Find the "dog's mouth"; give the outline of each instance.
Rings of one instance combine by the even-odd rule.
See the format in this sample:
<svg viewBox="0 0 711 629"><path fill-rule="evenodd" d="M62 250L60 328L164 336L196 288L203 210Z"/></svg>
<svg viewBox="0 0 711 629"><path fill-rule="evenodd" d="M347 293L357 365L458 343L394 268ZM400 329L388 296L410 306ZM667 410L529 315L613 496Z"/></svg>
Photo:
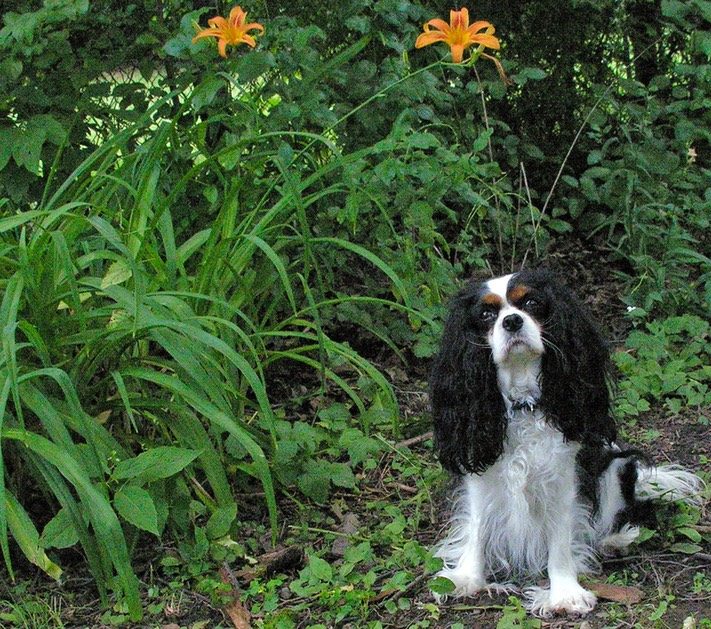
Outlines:
<svg viewBox="0 0 711 629"><path fill-rule="evenodd" d="M504 351L506 355L519 354L532 354L537 355L540 353L531 341L524 335L516 334L507 339Z"/></svg>

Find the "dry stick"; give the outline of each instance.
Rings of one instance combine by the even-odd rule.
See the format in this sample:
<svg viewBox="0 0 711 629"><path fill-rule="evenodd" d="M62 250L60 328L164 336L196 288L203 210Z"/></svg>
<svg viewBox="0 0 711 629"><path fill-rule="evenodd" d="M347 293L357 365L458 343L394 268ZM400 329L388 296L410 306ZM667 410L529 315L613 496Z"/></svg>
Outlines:
<svg viewBox="0 0 711 629"><path fill-rule="evenodd" d="M421 443L433 437L433 432L430 431L421 435L405 440L395 444L395 448L406 447L417 444Z"/></svg>

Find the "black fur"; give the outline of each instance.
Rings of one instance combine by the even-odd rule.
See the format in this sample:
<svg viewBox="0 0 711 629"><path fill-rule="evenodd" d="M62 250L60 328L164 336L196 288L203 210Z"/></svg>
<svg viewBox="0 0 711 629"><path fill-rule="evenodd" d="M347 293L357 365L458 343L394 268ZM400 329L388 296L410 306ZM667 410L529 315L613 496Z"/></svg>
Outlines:
<svg viewBox="0 0 711 629"><path fill-rule="evenodd" d="M498 388L496 368L486 338L486 330L480 319L480 299L484 286L478 283L470 283L452 301L439 352L435 359L430 381L430 393L436 445L443 468L456 473L483 473L503 452L507 423L503 398ZM534 289L540 300L540 311L534 314L542 326L546 350L543 356L540 405L552 423L569 439L600 447L614 440L616 433L614 421L610 415L610 397L608 388L609 358L608 346L585 305L551 273L540 271L522 271L511 280L512 285L522 284Z"/></svg>
<svg viewBox="0 0 711 629"><path fill-rule="evenodd" d="M625 506L617 515L612 531L618 531L625 523L638 524L650 524L650 517L653 513L653 508L649 500L638 500L635 490L640 466L651 467L653 464L649 457L637 449L614 450L602 448L593 444L584 444L577 457L579 488L582 495L592 507L592 514L598 514L599 502L600 479L614 461L621 459L627 459L625 463L618 472L618 479Z"/></svg>
<svg viewBox="0 0 711 629"><path fill-rule="evenodd" d="M479 318L481 286L471 283L453 299L438 354L435 359L430 381L430 398L434 424L435 440L441 463L445 469L455 473L481 473L501 456L506 432L505 406L497 384L496 368L491 357L491 351L484 337Z"/></svg>
<svg viewBox="0 0 711 629"><path fill-rule="evenodd" d="M514 278L514 284L523 284L538 289L547 297L548 311L543 321L543 335L546 348L542 364L542 391L541 406L549 418L567 439L580 442L607 444L615 440L616 427L610 412L610 395L608 384L610 369L609 346L586 305L553 274L543 271L524 271Z"/></svg>

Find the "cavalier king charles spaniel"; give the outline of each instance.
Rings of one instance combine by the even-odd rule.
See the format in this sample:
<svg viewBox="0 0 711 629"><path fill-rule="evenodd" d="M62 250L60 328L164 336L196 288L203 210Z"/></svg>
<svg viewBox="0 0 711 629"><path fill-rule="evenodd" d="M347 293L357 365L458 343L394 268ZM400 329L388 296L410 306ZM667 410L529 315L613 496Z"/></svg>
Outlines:
<svg viewBox="0 0 711 629"><path fill-rule="evenodd" d="M578 575L595 567L597 554L618 551L629 545L639 534L637 523L649 498L682 499L698 502L702 481L695 475L675 466L653 467L639 451L621 449L616 443L616 426L610 410L608 345L584 304L553 275L541 270L522 272L468 285L454 298L431 376L430 394L436 447L443 467L461 477L449 533L434 551L445 567L438 574L454 582L453 597L471 596L479 592L515 589L511 581L548 571L549 586L526 588L527 607L535 614L545 616L559 612L586 614L596 605L596 596L578 583Z"/></svg>

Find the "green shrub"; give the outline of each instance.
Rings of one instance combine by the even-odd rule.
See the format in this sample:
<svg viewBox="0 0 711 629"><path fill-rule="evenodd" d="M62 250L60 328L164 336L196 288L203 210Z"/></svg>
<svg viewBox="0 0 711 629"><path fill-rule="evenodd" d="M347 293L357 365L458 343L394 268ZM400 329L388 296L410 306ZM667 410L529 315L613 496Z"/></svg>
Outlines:
<svg viewBox="0 0 711 629"><path fill-rule="evenodd" d="M650 410L652 404L663 402L667 411L678 415L683 409L707 424L709 419L702 414L711 402L711 368L708 363L711 356L710 323L692 314L648 323L644 329L634 330L626 340L626 351L613 354L615 362L623 377L620 386L618 408L623 415L635 416L642 412Z"/></svg>

